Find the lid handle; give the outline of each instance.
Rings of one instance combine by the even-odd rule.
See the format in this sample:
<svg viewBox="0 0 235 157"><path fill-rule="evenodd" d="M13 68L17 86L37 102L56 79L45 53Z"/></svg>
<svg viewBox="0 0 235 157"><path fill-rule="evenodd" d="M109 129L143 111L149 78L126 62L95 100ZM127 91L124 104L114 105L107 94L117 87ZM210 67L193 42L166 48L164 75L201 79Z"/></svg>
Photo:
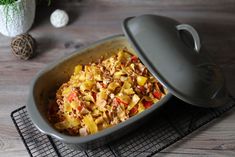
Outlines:
<svg viewBox="0 0 235 157"><path fill-rule="evenodd" d="M200 40L199 36L196 30L191 26L187 24L179 24L181 25L177 25L176 27L178 31L183 30L187 31L188 32L192 35L194 42L194 49L199 53L201 47Z"/></svg>

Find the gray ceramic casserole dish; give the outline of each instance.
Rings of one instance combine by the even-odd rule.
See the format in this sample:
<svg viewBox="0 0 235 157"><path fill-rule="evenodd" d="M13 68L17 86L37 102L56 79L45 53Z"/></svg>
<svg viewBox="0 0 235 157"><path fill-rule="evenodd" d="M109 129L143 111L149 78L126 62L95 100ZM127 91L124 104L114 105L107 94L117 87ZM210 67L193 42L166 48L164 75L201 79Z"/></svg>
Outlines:
<svg viewBox="0 0 235 157"><path fill-rule="evenodd" d="M57 139L69 145L70 147L81 150L96 148L116 139L134 130L147 120L149 116L161 107L164 103L170 99L172 93L177 97L191 104L204 107L215 107L221 105L226 104L228 100L226 91L224 87L224 80L217 66L209 60L204 58L201 54L197 53L200 48L200 44L198 36L194 29L185 25L180 25L177 21L164 17L152 15L144 15L139 17L126 19L123 24L123 28L125 35L117 35L99 41L86 48L80 49L71 55L61 59L50 65L37 74L32 82L27 107L28 112L31 119L34 124L40 131ZM132 53L137 54L145 65L150 71L169 91L161 100L145 111L117 125L94 134L83 137L77 136L71 136L63 134L54 129L47 119L47 107L49 94L57 89L61 84L67 81L73 72L74 67L78 64L86 64L97 59L101 56L108 57L116 50L126 48ZM190 32L194 39L195 48L191 48L186 46L179 37L178 31L184 29ZM182 66L186 63L188 67ZM199 94L198 91L204 91Z"/></svg>
<svg viewBox="0 0 235 157"><path fill-rule="evenodd" d="M154 111L161 106L170 98L171 94L168 94L156 104L149 109L115 126L98 132L98 133L84 137L79 137L71 136L60 133L56 130L51 125L47 119L46 115L47 111L48 98L51 92L57 89L62 83L67 81L72 74L75 66L78 64L86 64L93 60L97 60L101 55L106 56L108 55L103 52L112 52L121 48L128 48L129 51L134 53L134 52L126 38L122 35L117 35L100 41L87 48L82 49L67 57L62 59L55 63L50 65L38 74L34 80L31 87L31 94L29 98L27 109L33 122L41 132L52 136L70 145L79 149L88 149L97 147L102 145L108 142L118 138L123 135L131 131L136 128L143 123L148 116Z"/></svg>

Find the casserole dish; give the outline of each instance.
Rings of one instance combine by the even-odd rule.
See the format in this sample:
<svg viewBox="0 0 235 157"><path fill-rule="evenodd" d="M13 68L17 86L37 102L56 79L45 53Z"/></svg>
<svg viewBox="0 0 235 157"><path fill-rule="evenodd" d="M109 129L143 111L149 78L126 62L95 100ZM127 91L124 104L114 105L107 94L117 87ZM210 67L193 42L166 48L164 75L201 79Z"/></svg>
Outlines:
<svg viewBox="0 0 235 157"><path fill-rule="evenodd" d="M149 116L166 102L173 95L191 104L204 107L215 107L225 104L228 100L223 77L218 67L203 55L199 54L200 46L200 42L196 31L188 25L180 25L177 21L164 17L153 15L145 15L138 17L126 19L123 24L123 28L125 35L116 35L97 42L86 48L80 49L71 55L61 59L50 65L37 74L32 83L29 97L27 105L27 110L32 121L40 131L53 137L61 141L75 149L83 150L96 148L114 140L134 130L147 120ZM82 137L78 136L71 136L57 132L49 122L46 115L48 100L51 92L57 90L60 85L67 81L72 74L74 67L78 64L87 64L92 61L96 61L101 56L107 57L112 55L112 52L126 48L132 53L137 55L149 70L162 84L169 91L164 97L151 107L143 112L117 125L98 132L98 133ZM184 44L178 34L179 30L186 30L193 36L194 42L194 48L189 47Z"/></svg>
<svg viewBox="0 0 235 157"><path fill-rule="evenodd" d="M75 144L79 144L74 147L78 147L80 149L88 149L97 147L115 139L129 132L143 123L146 118L155 110L164 104L171 96L169 93L156 104L149 109L113 127L100 131L95 134L83 137L76 137L67 135L60 133L52 127L48 120L46 115L47 111L48 98L50 94L53 90L57 90L60 85L68 80L71 75L72 75L74 67L78 64L87 64L91 61L95 61L101 56L108 55L104 52L114 52L121 48L127 48L130 52L134 53L134 51L131 47L126 38L122 35L117 35L103 40L96 43L92 46L79 51L70 56L63 59L61 61L51 65L38 74L37 79L33 83L32 96L30 96L28 109L33 121L41 132L51 135L66 143ZM35 104L36 106L31 105Z"/></svg>

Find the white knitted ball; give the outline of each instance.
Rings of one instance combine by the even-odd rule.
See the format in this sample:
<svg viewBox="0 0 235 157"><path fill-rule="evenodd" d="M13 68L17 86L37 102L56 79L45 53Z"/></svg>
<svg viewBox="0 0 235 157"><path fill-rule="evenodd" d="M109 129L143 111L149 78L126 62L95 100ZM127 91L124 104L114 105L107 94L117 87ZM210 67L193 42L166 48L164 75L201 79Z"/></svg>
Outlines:
<svg viewBox="0 0 235 157"><path fill-rule="evenodd" d="M69 21L69 17L67 13L63 10L58 9L56 10L51 14L50 19L51 23L54 27L59 28L63 27L67 25Z"/></svg>

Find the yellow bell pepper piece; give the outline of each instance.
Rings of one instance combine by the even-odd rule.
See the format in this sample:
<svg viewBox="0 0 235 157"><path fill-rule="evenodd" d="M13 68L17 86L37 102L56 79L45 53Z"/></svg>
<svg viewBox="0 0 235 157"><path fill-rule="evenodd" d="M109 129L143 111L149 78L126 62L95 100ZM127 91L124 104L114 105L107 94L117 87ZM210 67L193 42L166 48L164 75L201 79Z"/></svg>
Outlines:
<svg viewBox="0 0 235 157"><path fill-rule="evenodd" d="M113 76L115 77L113 78L119 78L126 73L122 70L115 72Z"/></svg>
<svg viewBox="0 0 235 157"><path fill-rule="evenodd" d="M123 92L124 93L128 95L134 94L136 92L132 89L134 88L130 88L128 89L124 89Z"/></svg>
<svg viewBox="0 0 235 157"><path fill-rule="evenodd" d="M64 112L67 113L72 112L72 108L70 104L71 103L65 103L64 106Z"/></svg>
<svg viewBox="0 0 235 157"><path fill-rule="evenodd" d="M91 134L93 134L97 132L98 130L98 128L94 120L93 121L93 117L89 114L87 115L83 118L83 121L86 126Z"/></svg>
<svg viewBox="0 0 235 157"><path fill-rule="evenodd" d="M69 95L71 91L71 87L67 87L63 89L62 92L62 96L64 96L65 97Z"/></svg>
<svg viewBox="0 0 235 157"><path fill-rule="evenodd" d="M138 103L140 99L138 95L134 94L134 96L133 96L131 101L127 109L130 110Z"/></svg>
<svg viewBox="0 0 235 157"><path fill-rule="evenodd" d="M121 85L119 83L114 81L115 82L111 82L108 86L108 89L111 91L113 91L119 86Z"/></svg>
<svg viewBox="0 0 235 157"><path fill-rule="evenodd" d="M79 74L83 67L81 66L83 65L77 65L74 70L74 75L75 75Z"/></svg>
<svg viewBox="0 0 235 157"><path fill-rule="evenodd" d="M99 99L101 100L104 99L102 100L107 100L108 96L108 91L106 90L102 90L98 93L97 94L96 99L99 100Z"/></svg>
<svg viewBox="0 0 235 157"><path fill-rule="evenodd" d="M137 84L141 86L143 86L146 82L148 78L143 76L137 76Z"/></svg>
<svg viewBox="0 0 235 157"><path fill-rule="evenodd" d="M144 111L145 109L145 108L142 103L141 101L139 104L138 102L138 113L140 113Z"/></svg>
<svg viewBox="0 0 235 157"><path fill-rule="evenodd" d="M83 91L87 90L91 90L94 84L94 81L90 80L88 80L84 82L80 85L80 90Z"/></svg>
<svg viewBox="0 0 235 157"><path fill-rule="evenodd" d="M74 101L73 100L70 104L73 109L77 109L79 105L79 103Z"/></svg>

